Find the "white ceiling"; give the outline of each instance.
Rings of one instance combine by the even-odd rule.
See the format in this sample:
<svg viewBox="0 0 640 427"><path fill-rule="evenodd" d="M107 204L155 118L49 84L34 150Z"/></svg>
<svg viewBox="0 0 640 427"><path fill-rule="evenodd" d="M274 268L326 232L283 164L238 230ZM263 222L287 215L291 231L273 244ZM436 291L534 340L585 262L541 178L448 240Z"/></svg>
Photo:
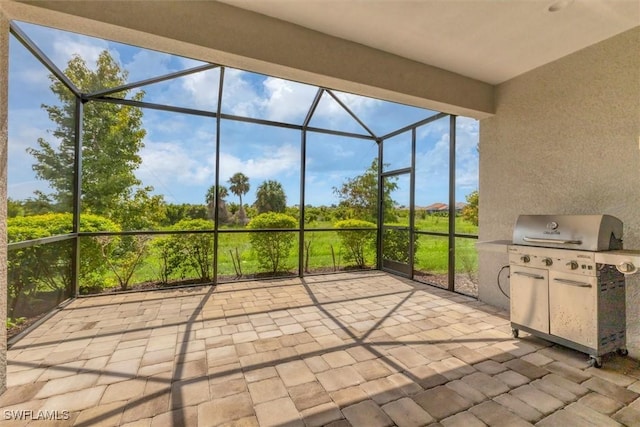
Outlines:
<svg viewBox="0 0 640 427"><path fill-rule="evenodd" d="M221 0L225 3L283 20L327 34L355 42L489 83L497 84L593 44L640 25L640 1L636 0ZM552 5L566 6L555 12L548 11Z"/></svg>

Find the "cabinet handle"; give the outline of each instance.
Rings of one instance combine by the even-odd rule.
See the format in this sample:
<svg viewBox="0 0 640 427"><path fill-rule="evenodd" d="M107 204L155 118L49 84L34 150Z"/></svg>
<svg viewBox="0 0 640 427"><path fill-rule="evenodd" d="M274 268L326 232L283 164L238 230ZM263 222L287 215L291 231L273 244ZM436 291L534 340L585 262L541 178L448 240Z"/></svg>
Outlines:
<svg viewBox="0 0 640 427"><path fill-rule="evenodd" d="M578 287L587 288L591 288L592 286L593 285L583 282L582 282L566 279L554 278L554 281L558 282L562 284L565 284Z"/></svg>
<svg viewBox="0 0 640 427"><path fill-rule="evenodd" d="M545 279L544 276L539 275L531 273L517 271L512 274L517 275L519 275L535 279L539 280L543 280Z"/></svg>

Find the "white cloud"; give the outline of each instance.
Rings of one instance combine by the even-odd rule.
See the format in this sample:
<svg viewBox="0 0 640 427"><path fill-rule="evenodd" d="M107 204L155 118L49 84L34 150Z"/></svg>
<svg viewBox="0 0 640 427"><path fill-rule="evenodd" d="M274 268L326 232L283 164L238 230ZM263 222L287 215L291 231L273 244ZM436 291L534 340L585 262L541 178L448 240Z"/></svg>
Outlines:
<svg viewBox="0 0 640 427"><path fill-rule="evenodd" d="M48 119L47 113L43 109L37 108L16 108L14 107L9 110L8 118L9 144L10 149L18 149L23 150L29 147L37 146L37 139L42 137L53 143L53 136L47 131L55 125Z"/></svg>
<svg viewBox="0 0 640 427"><path fill-rule="evenodd" d="M422 126L417 129L417 140L425 140L430 137L437 138L444 133L448 134L449 130L449 121L447 117L434 121Z"/></svg>
<svg viewBox="0 0 640 427"><path fill-rule="evenodd" d="M174 58L177 58L179 63L181 64L181 68L187 69L188 68L192 68L206 64L206 63L202 61L180 56L174 56Z"/></svg>
<svg viewBox="0 0 640 427"><path fill-rule="evenodd" d="M367 134L366 130L328 93L324 93L311 121L312 126L321 127L332 129ZM366 126L372 111L378 106L381 101L356 95L333 91L333 92Z"/></svg>
<svg viewBox="0 0 640 427"><path fill-rule="evenodd" d="M120 57L118 51L113 49L109 49L108 41L95 39L84 36L67 33L58 33L53 40L53 50L52 59L63 71L68 62L74 55L78 55L83 58L90 70L94 70L98 67L96 63L101 52L107 49L117 63L120 63Z"/></svg>
<svg viewBox="0 0 640 427"><path fill-rule="evenodd" d="M174 71L168 67L171 60L171 55L160 52L143 49L141 49L133 55L132 60L124 65L124 67L129 73L129 81L134 82L150 78L164 75Z"/></svg>
<svg viewBox="0 0 640 427"><path fill-rule="evenodd" d="M317 91L317 87L272 77L261 78L250 73L235 69L227 68L225 74L223 101L223 111L236 115L245 116L289 123L302 124L312 105L313 100ZM347 122L357 125L354 119L329 95L325 93L313 116L315 122L320 121L329 123L333 128L342 126ZM340 92L335 92L344 103L358 115L366 115L368 111L379 105L381 101Z"/></svg>
<svg viewBox="0 0 640 427"><path fill-rule="evenodd" d="M265 149L258 152L254 152L254 157L243 159L227 153L221 153L220 162L220 180L225 181L236 172L242 172L250 178L255 180L272 179L281 175L290 176L299 173L299 169L300 153L298 148L288 144L275 147L265 147Z"/></svg>
<svg viewBox="0 0 640 427"><path fill-rule="evenodd" d="M262 101L249 81L244 77L248 75L246 72L230 68L225 69L225 75L223 91L223 104L222 111L228 113L241 116L256 117L259 110L259 106Z"/></svg>
<svg viewBox="0 0 640 427"><path fill-rule="evenodd" d="M32 86L35 85L40 87L42 91L49 92L49 87L51 83L49 79L50 74L47 69L43 67L37 68L26 68L26 67L15 71L18 71L17 76L11 76L11 81L15 78L18 82Z"/></svg>
<svg viewBox="0 0 640 427"><path fill-rule="evenodd" d="M152 142L146 141L145 146L140 152L143 161L138 171L140 177L144 183L153 185L153 182L160 182L161 187L173 181L189 185L199 185L211 182L214 176L214 154L207 158L202 158L194 157L178 143L170 142Z"/></svg>
<svg viewBox="0 0 640 427"><path fill-rule="evenodd" d="M349 109L361 119L363 119L373 108L380 107L384 104L383 101L376 99L348 93L336 91L332 91ZM336 102L334 108L342 107Z"/></svg>
<svg viewBox="0 0 640 427"><path fill-rule="evenodd" d="M225 74L223 101L223 111L234 115L266 119L276 121L301 124L311 105L316 89L313 87L272 77L263 78L244 71L227 68Z"/></svg>
<svg viewBox="0 0 640 427"><path fill-rule="evenodd" d="M424 172L428 176L435 176L447 173L449 161L449 137L448 132L444 134L440 135L439 139L434 143L432 147L424 151L420 151L416 153L416 165L418 172Z"/></svg>
<svg viewBox="0 0 640 427"><path fill-rule="evenodd" d="M192 125L188 124L189 117L185 115L151 110L145 110L143 117L143 123L142 127L147 131L147 138L153 141L159 140L165 138L171 138L175 135L182 136L192 132Z"/></svg>
<svg viewBox="0 0 640 427"><path fill-rule="evenodd" d="M181 105L188 105L193 107L210 111L215 111L217 108L217 102L219 86L219 75L220 71L217 69L213 69L186 76L178 80L182 90L171 95L184 99ZM171 104L175 104L175 100L169 100Z"/></svg>
<svg viewBox="0 0 640 427"><path fill-rule="evenodd" d="M417 131L420 142L417 147L423 147L434 138L439 138L428 149L417 153L417 184L420 190L437 192L448 188L449 154L449 147L448 120L443 120L422 127ZM478 188L478 154L477 150L478 138L478 121L471 119L458 117L456 129L456 174L457 200L464 200L468 193ZM420 203L430 203L436 201L446 202L443 200L427 200Z"/></svg>
<svg viewBox="0 0 640 427"><path fill-rule="evenodd" d="M479 167L478 154L479 128L479 121L468 118L458 118L456 129L456 161L457 165L456 172L456 183L458 187L469 192L478 189Z"/></svg>
<svg viewBox="0 0 640 427"><path fill-rule="evenodd" d="M43 137L55 148L60 142L46 129L51 126L45 112L40 109L26 109L10 108L8 126L9 134L7 176L9 197L20 200L32 197L35 190L39 190L48 193L50 189L46 181L38 180L32 166L35 162L35 158L27 152L27 147L38 148L37 139Z"/></svg>
<svg viewBox="0 0 640 427"><path fill-rule="evenodd" d="M263 84L265 88L267 96L262 105L266 113L266 117L270 120L302 124L310 108L315 95L317 91L316 87L276 78L268 77Z"/></svg>
<svg viewBox="0 0 640 427"><path fill-rule="evenodd" d="M213 184L215 177L215 154L213 150L206 154L201 150L193 150L178 142L167 141L159 142L146 139L144 148L140 152L143 162L136 174L144 184L153 186L158 193L165 194L169 202L181 200L185 194L194 192ZM291 145L283 145L275 148L267 147L262 151L252 151L253 156L248 158L241 158L229 153L220 153L220 181L224 186L229 178L238 171L247 175L254 186L264 179L277 179L282 180L299 173L299 149Z"/></svg>

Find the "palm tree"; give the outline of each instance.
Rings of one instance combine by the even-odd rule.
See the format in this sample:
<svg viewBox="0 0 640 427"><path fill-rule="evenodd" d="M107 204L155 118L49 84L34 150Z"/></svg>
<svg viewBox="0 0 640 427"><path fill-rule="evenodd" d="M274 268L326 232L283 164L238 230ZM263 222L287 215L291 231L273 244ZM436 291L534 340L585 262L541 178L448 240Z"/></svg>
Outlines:
<svg viewBox="0 0 640 427"><path fill-rule="evenodd" d="M282 186L282 184L277 181L271 180L266 180L257 188L255 206L259 213L270 212L270 211L277 212L284 212L286 207L286 195Z"/></svg>
<svg viewBox="0 0 640 427"><path fill-rule="evenodd" d="M246 216L244 212L242 200L242 195L246 194L250 190L249 178L241 172L236 172L228 181L230 185L229 188L231 192L239 197L240 205L238 212L238 220L239 218L242 222Z"/></svg>
<svg viewBox="0 0 640 427"><path fill-rule="evenodd" d="M216 198L216 186L212 185L207 192L205 199L206 203L209 204L214 203ZM224 200L228 195L228 189L224 186L220 186L219 189L219 196L220 200Z"/></svg>
<svg viewBox="0 0 640 427"><path fill-rule="evenodd" d="M242 207L242 195L246 194L250 190L249 178L241 172L237 172L228 181L230 184L229 188L231 192L239 197L240 203L240 207Z"/></svg>
<svg viewBox="0 0 640 427"><path fill-rule="evenodd" d="M228 195L228 189L224 186L219 186L218 191L218 220L222 223L226 223L228 220L228 213L225 200L224 200ZM214 220L214 211L216 196L216 186L212 185L208 190L206 195L205 200L207 204L208 212L210 219Z"/></svg>

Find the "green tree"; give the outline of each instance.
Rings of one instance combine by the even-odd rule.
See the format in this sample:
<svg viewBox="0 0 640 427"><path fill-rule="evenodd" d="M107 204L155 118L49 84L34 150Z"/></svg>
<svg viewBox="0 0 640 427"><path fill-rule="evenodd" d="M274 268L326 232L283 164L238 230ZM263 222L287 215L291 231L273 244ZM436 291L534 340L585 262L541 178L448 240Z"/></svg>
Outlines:
<svg viewBox="0 0 640 427"><path fill-rule="evenodd" d="M140 188L141 183L133 173L142 162L139 152L146 132L142 127L142 110L136 107L100 102L85 102L83 107L82 128L82 211L107 216L115 219L126 204L137 197L137 202L143 201L138 192L150 193L150 188ZM37 161L32 167L38 178L48 181L53 191L50 197L62 210L69 211L72 205L73 191L74 137L75 109L76 97L52 74L50 89L59 99L59 104L43 105L51 121L56 125L51 134L55 142L47 141L44 137L37 140L39 148L31 148L27 150ZM120 86L127 82L127 72L121 68L106 50L99 54L95 71L89 68L84 59L75 54L67 64L65 73L81 93L91 93L101 89ZM134 100L142 100L144 93L140 91L128 97ZM129 90L118 93L119 97L127 97Z"/></svg>
<svg viewBox="0 0 640 427"><path fill-rule="evenodd" d="M147 230L155 228L166 220L167 211L165 202L163 196L159 195L151 195L152 187L146 187L144 188L138 188L116 200L119 206L115 212L111 212L110 215L104 214L122 226L122 230Z"/></svg>
<svg viewBox="0 0 640 427"><path fill-rule="evenodd" d="M184 219L207 219L208 217L207 207L201 204L166 204L164 208L165 210L165 217L162 223L163 226L170 226L175 224Z"/></svg>
<svg viewBox="0 0 640 427"><path fill-rule="evenodd" d="M242 221L246 218L244 211L244 207L242 201L242 196L247 193L250 189L249 178L241 172L236 172L228 181L230 185L229 189L231 192L239 197L240 204L238 212L238 219Z"/></svg>
<svg viewBox="0 0 640 427"><path fill-rule="evenodd" d="M8 198L7 201L7 218L11 218L19 216L24 216L25 212L24 206L22 201L18 201L11 199L13 198Z"/></svg>
<svg viewBox="0 0 640 427"><path fill-rule="evenodd" d="M462 213L462 217L476 226L478 226L479 222L478 211L479 198L479 194L478 190L476 190L466 196L467 205L463 208Z"/></svg>
<svg viewBox="0 0 640 427"><path fill-rule="evenodd" d="M215 203L216 195L216 187L217 186L213 185L208 189L206 196L205 195L205 200L206 204ZM219 196L221 200L224 200L229 194L227 187L223 186L219 186Z"/></svg>
<svg viewBox="0 0 640 427"><path fill-rule="evenodd" d="M65 209L60 209L62 206L54 206L50 198L46 195L38 191L35 191L36 197L34 198L28 198L20 202L24 209L24 215L39 215L49 213L56 210L53 208L58 208L57 210L67 210Z"/></svg>
<svg viewBox="0 0 640 427"><path fill-rule="evenodd" d="M254 204L259 214L267 212L278 212L282 213L285 212L286 206L286 195L281 183L273 180L265 180L258 188L256 194L256 200Z"/></svg>
<svg viewBox="0 0 640 427"><path fill-rule="evenodd" d="M378 216L378 161L376 157L372 162L369 168L362 174L353 178L349 178L339 187L333 187L334 193L341 199L340 206L345 207L350 211L349 218L366 220L372 222L377 222ZM398 188L397 179L393 177L389 177L384 180L383 197L383 207L385 220L393 222L397 219L394 211L395 203L390 195Z"/></svg>
<svg viewBox="0 0 640 427"><path fill-rule="evenodd" d="M229 214L226 203L225 198L228 197L229 192L226 186L219 186L217 193L219 198L218 207L218 219L220 223L226 223L229 218ZM216 197L216 186L212 185L208 190L205 199L207 206L208 217L213 220L214 218L214 212Z"/></svg>

